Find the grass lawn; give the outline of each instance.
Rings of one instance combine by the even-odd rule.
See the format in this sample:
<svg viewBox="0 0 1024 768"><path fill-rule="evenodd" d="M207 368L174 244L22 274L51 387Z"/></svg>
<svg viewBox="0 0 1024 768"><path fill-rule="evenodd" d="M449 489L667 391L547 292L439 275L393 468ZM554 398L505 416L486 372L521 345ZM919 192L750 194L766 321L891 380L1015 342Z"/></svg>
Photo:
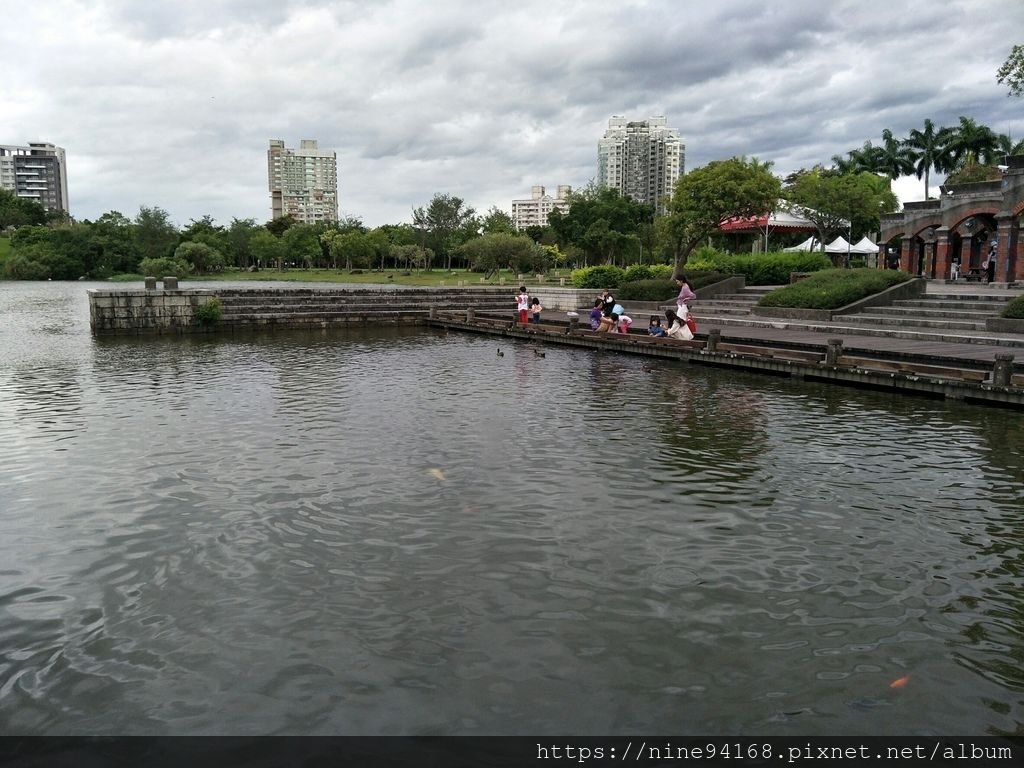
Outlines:
<svg viewBox="0 0 1024 768"><path fill-rule="evenodd" d="M230 270L214 275L195 276L181 281L183 285L191 280L200 281L293 282L313 282L359 284L391 284L422 287L454 287L462 280L466 286L500 286L500 279L504 278L504 287L514 291L518 286L518 277L514 272L506 271L485 280L482 274L460 270L449 273L443 270L416 271L406 274L397 270L378 271L373 270L355 274L328 269L315 269L311 270L291 269L281 272L271 269L265 269L258 272ZM549 273L544 283L558 285L560 276L568 279L570 271L566 269ZM117 282L142 281L143 275L122 275L113 279ZM538 282L534 274L526 276L526 284L536 286Z"/></svg>

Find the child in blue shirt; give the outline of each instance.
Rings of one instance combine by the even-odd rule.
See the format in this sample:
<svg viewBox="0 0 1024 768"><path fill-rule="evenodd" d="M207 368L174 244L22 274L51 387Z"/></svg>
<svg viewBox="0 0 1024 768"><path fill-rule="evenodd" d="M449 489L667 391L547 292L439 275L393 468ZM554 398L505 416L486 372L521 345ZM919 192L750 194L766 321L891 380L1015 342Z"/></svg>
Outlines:
<svg viewBox="0 0 1024 768"><path fill-rule="evenodd" d="M651 316L649 323L649 335L656 337L664 337L666 334L665 329L662 327L660 319L656 316Z"/></svg>

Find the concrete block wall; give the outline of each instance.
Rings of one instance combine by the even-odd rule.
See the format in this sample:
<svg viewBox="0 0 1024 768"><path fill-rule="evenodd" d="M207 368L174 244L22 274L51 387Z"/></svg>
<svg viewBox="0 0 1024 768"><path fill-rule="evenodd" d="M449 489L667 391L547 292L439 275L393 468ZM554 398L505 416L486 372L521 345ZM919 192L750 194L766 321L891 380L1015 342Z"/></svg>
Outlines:
<svg viewBox="0 0 1024 768"><path fill-rule="evenodd" d="M92 289L88 291L90 309L90 324L94 334L125 334L189 332L198 328L194 315L196 308L214 299L215 291L201 289L177 290L120 290Z"/></svg>

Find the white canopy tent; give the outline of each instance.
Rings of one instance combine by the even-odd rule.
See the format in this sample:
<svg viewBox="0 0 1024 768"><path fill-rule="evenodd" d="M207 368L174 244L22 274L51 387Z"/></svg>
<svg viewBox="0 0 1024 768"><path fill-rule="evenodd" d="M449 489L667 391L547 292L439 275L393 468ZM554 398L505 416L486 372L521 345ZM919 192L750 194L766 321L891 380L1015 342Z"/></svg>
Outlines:
<svg viewBox="0 0 1024 768"><path fill-rule="evenodd" d="M844 237L838 236L833 242L828 244L825 249L826 253L840 253L844 254L849 253L853 253L852 247Z"/></svg>
<svg viewBox="0 0 1024 768"><path fill-rule="evenodd" d="M815 251L820 249L820 242L816 237L812 236L798 245L782 249L785 252L806 252Z"/></svg>
<svg viewBox="0 0 1024 768"><path fill-rule="evenodd" d="M850 251L851 253L860 254L877 254L880 248L865 235L861 240L851 246Z"/></svg>

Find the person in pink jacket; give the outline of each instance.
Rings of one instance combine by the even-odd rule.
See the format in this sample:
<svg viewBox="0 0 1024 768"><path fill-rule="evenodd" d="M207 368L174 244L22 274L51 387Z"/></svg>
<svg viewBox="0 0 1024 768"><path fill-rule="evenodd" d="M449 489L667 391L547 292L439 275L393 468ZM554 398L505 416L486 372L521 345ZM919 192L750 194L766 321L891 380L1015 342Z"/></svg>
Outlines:
<svg viewBox="0 0 1024 768"><path fill-rule="evenodd" d="M696 298L696 294L690 285L686 276L682 275L676 282L680 286L680 290L676 300L677 308L677 316L685 320L689 313L689 308L692 301Z"/></svg>

